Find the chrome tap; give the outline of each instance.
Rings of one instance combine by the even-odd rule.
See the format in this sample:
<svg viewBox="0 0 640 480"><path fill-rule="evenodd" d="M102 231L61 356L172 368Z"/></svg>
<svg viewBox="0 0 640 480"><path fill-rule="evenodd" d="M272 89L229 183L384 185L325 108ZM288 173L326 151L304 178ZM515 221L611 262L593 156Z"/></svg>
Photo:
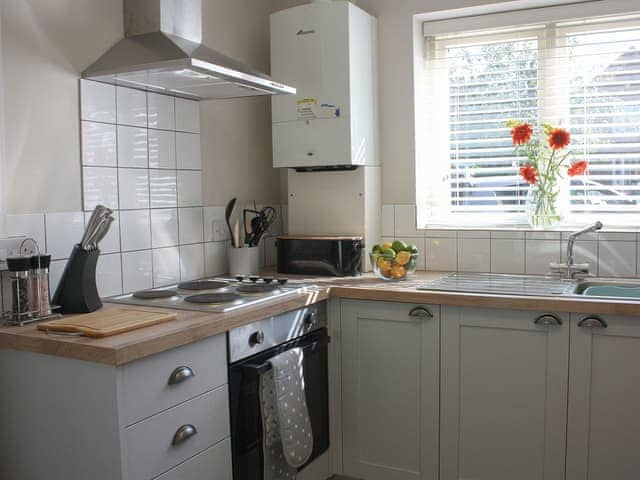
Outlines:
<svg viewBox="0 0 640 480"><path fill-rule="evenodd" d="M574 264L574 255L573 251L575 242L578 237L584 234L597 231L602 229L603 225L599 220L597 222L571 234L568 239L565 263L559 264L552 263L550 266L553 273L563 273L566 279L573 279L576 273L581 273L588 274L588 264L580 265Z"/></svg>

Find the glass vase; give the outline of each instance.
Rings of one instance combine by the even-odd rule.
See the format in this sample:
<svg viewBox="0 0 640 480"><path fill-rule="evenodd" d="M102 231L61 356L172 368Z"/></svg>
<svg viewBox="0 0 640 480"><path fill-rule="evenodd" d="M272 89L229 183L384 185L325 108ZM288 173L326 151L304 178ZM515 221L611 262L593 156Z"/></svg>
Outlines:
<svg viewBox="0 0 640 480"><path fill-rule="evenodd" d="M531 185L529 189L526 202L526 210L528 222L531 228L536 229L541 229L550 228L558 225L562 220L562 216L559 204L560 189L557 182L550 182L546 185L541 184Z"/></svg>

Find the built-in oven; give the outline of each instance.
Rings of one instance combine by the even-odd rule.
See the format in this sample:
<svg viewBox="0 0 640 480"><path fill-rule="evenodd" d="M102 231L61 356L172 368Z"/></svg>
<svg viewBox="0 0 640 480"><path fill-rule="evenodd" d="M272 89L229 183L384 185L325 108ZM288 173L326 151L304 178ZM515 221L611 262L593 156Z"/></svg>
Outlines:
<svg viewBox="0 0 640 480"><path fill-rule="evenodd" d="M329 336L327 332L326 301L289 312L231 330L229 334L229 370L233 480L260 480L264 479L263 429L260 393L260 376L272 368L269 359L289 349L301 348L303 353L303 370L305 397L313 436L313 450L310 458L300 470L329 448L328 351Z"/></svg>

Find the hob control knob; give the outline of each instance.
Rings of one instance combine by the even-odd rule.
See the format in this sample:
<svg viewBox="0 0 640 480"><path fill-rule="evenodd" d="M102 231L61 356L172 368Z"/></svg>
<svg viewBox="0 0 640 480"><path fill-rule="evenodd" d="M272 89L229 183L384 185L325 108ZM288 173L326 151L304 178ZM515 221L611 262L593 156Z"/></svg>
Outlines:
<svg viewBox="0 0 640 480"><path fill-rule="evenodd" d="M253 333L252 333L249 338L249 345L252 347L264 343L264 339L265 339L263 331L257 331Z"/></svg>
<svg viewBox="0 0 640 480"><path fill-rule="evenodd" d="M238 275L234 278L239 282L242 282L244 280L244 276L242 275Z"/></svg>
<svg viewBox="0 0 640 480"><path fill-rule="evenodd" d="M269 277L263 277L263 282L266 284L271 284L273 282L273 278Z"/></svg>
<svg viewBox="0 0 640 480"><path fill-rule="evenodd" d="M288 280L287 278L278 278L277 281L279 285L283 286L287 284Z"/></svg>
<svg viewBox="0 0 640 480"><path fill-rule="evenodd" d="M256 283L259 279L261 277L255 276L250 276L249 279L251 282Z"/></svg>

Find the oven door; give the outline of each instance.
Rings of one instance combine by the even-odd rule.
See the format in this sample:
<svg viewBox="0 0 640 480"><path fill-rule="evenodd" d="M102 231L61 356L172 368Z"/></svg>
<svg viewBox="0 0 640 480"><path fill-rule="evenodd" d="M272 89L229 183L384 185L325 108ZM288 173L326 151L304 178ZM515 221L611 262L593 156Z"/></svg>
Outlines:
<svg viewBox="0 0 640 480"><path fill-rule="evenodd" d="M231 435L233 462L233 480L263 480L263 436L259 390L260 376L269 367L267 361L272 357L286 350L298 347L303 348L304 355L303 360L306 401L313 433L314 444L311 457L305 466L329 448L328 376L328 348L329 338L325 327L297 339L232 364L229 369L231 424Z"/></svg>

